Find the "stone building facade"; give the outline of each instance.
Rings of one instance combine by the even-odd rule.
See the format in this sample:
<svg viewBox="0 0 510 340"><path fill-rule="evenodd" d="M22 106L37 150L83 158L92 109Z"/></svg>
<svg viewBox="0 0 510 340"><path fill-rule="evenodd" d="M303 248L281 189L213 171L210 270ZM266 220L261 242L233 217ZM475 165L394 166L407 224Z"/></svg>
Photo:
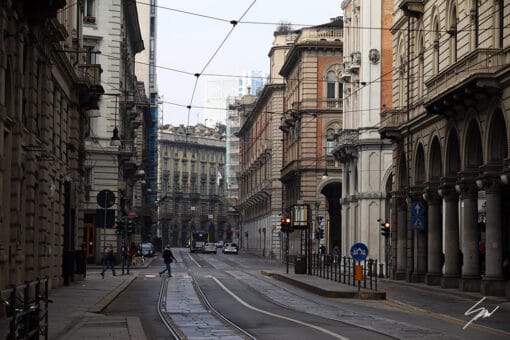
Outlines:
<svg viewBox="0 0 510 340"><path fill-rule="evenodd" d="M226 125L219 125L215 128L209 128L202 124L188 127L167 125L160 127L158 138L159 155L158 184L158 219L162 232L162 243L178 247L186 247L193 230L205 230L209 232L211 242L232 239L236 223L228 218L228 206L225 194L224 183L226 148L225 139Z"/></svg>
<svg viewBox="0 0 510 340"><path fill-rule="evenodd" d="M341 76L344 91L343 106L343 129L339 132L334 152L335 158L343 163L342 190L341 202L343 233L342 255L349 256L350 247L357 242L362 242L368 246L371 258L376 259L381 263L386 263L389 258L389 241L381 233L380 221L390 220L390 215L387 191L391 192L392 177L391 173L392 157L391 143L387 140L382 140L378 132L381 107L391 108L392 103L391 75L392 61L392 37L389 30L363 29L367 27L387 27L391 26L393 4L392 0L373 1L357 0L346 0L341 3L344 14L344 60Z"/></svg>
<svg viewBox="0 0 510 340"><path fill-rule="evenodd" d="M258 253L262 256L279 259L283 258L282 240L284 236L280 232L280 219L282 215L282 186L280 180L280 171L282 167L282 132L279 128L283 110L283 95L285 86L283 77L278 73L284 63L286 55L292 46L295 37L295 33L282 30L274 33L275 38L269 54L270 60L270 78L257 97L247 95L231 106L240 118L241 127L238 134L240 145L240 160L238 176L239 190L240 195L237 204L237 209L240 213L242 229L241 233L243 247Z"/></svg>
<svg viewBox="0 0 510 340"><path fill-rule="evenodd" d="M100 98L94 115L88 115L85 127L85 161L84 165L86 196L84 211L85 235L87 247L87 257L89 261L99 263L102 257L104 246L109 243L113 245L116 254L119 254L123 244L132 241L139 241L140 237L130 240L115 233L116 222L123 216L138 217L133 200L133 192L142 192L143 177L138 176L138 170L142 169L142 150L136 148L137 140L137 132L145 121L142 116L145 105L136 101L146 97L148 95L140 88L143 93L139 92L138 82L135 73L135 55L144 49L144 43L140 32L136 2L132 0L88 0L86 8L87 12L83 19L83 38L86 55L89 60L101 64L103 70L102 81L105 92ZM115 197L115 203L106 210L99 205L97 199L99 193L104 190L109 190ZM138 236L142 227L139 223L137 229Z"/></svg>
<svg viewBox="0 0 510 340"><path fill-rule="evenodd" d="M98 94L104 92L101 83L101 66L96 64L86 64L83 58L76 58L82 48L81 25L76 26L77 18L82 16L82 1L78 1L75 6L68 6L67 1L17 1L5 0L0 3L0 273L0 290L12 284L17 284L47 276L51 287L67 284L72 277L74 258L83 242L83 223L81 215L84 195L82 173L84 153L83 144L83 131L86 112L97 105Z"/></svg>
<svg viewBox="0 0 510 340"><path fill-rule="evenodd" d="M289 216L293 205L302 204L309 206L311 227L325 228L324 239L308 243L309 249L316 251L319 244L324 244L330 251L334 246L342 244L341 240L342 230L340 211L341 183L341 167L332 154L336 134L342 129L342 102L343 92L340 80L343 58L343 19L339 17L326 24L304 28L295 32L292 47L286 56L284 64L279 72L285 79L284 110L280 128L283 132L283 162L281 172L281 179L283 186L283 196L282 213ZM310 235L303 230L298 230L290 235L290 255L303 254Z"/></svg>
<svg viewBox="0 0 510 340"><path fill-rule="evenodd" d="M510 98L508 52L510 44L509 11L503 6L506 2L446 1L404 1L398 1L392 30L394 58L393 71L393 109L381 112L381 134L392 141L394 181L392 195L392 250L395 261L392 265L391 274L395 278L470 291L479 291L484 295L510 295L508 260L510 247L510 199L508 150L509 146Z"/></svg>

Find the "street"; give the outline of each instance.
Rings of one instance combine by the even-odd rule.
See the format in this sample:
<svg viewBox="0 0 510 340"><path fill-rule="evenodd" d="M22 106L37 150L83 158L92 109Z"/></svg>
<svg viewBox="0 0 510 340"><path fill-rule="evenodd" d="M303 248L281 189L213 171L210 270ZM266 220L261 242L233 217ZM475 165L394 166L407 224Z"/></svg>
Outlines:
<svg viewBox="0 0 510 340"><path fill-rule="evenodd" d="M188 249L173 249L178 262L172 264L172 277L159 278L158 272L164 266L161 258L155 258L149 267L137 272L137 278L103 313L109 316L138 316L148 339L186 338L271 339L374 339L397 338L405 339L432 338L485 339L489 337L496 339L510 338L510 328L507 321L510 314L508 303L503 303L489 316L478 318L467 327L463 328L477 313L464 314L480 300L476 297L458 296L444 292L421 290L417 287L383 280L380 290L387 290L388 300L331 299L319 296L263 275L261 271L285 273L285 266L281 263L265 260L242 252L238 255L212 254L189 254ZM477 306L492 312L496 306L487 299Z"/></svg>

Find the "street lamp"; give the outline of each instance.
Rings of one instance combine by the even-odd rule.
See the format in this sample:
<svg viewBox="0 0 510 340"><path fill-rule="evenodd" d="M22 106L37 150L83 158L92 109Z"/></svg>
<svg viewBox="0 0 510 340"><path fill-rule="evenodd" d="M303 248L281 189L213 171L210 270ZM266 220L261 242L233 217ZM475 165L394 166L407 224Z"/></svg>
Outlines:
<svg viewBox="0 0 510 340"><path fill-rule="evenodd" d="M111 146L115 146L117 147L121 145L121 141L119 136L119 132L116 123L117 123L116 118L117 120L117 99L118 97L116 95L115 99L114 124L113 135L111 139L110 144Z"/></svg>

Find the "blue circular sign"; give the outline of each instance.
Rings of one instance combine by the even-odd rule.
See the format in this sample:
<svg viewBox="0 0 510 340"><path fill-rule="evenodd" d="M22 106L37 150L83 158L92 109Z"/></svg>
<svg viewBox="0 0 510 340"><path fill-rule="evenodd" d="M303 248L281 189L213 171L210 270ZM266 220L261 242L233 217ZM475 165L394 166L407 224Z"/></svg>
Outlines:
<svg viewBox="0 0 510 340"><path fill-rule="evenodd" d="M368 255L369 251L367 246L363 243L355 243L351 248L350 253L352 258L357 261L362 261L366 259Z"/></svg>

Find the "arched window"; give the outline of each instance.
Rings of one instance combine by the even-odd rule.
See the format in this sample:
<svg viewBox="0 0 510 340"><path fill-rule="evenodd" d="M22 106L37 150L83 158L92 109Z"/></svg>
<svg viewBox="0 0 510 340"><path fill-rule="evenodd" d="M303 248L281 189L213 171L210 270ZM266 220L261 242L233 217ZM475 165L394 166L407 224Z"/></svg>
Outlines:
<svg viewBox="0 0 510 340"><path fill-rule="evenodd" d="M335 146L335 133L334 129L330 128L329 128L326 133L326 155L332 155L333 150Z"/></svg>
<svg viewBox="0 0 510 340"><path fill-rule="evenodd" d="M451 65L457 61L457 45L458 47L457 40L457 13L456 4L452 1L449 13L448 27L447 31L450 36L449 42L450 58Z"/></svg>
<svg viewBox="0 0 510 340"><path fill-rule="evenodd" d="M420 98L423 96L424 80L424 44L423 33L420 32L417 39L417 50L418 56L417 60L418 64L417 86L418 98Z"/></svg>
<svg viewBox="0 0 510 340"><path fill-rule="evenodd" d="M437 16L434 20L432 36L433 36L433 73L434 75L439 73L439 40L440 36L439 31L439 24Z"/></svg>
<svg viewBox="0 0 510 340"><path fill-rule="evenodd" d="M341 107L341 100L343 96L343 82L339 81L340 77L340 68L338 65L338 72L331 70L327 72L326 77L326 96L328 105L328 108L337 108Z"/></svg>

